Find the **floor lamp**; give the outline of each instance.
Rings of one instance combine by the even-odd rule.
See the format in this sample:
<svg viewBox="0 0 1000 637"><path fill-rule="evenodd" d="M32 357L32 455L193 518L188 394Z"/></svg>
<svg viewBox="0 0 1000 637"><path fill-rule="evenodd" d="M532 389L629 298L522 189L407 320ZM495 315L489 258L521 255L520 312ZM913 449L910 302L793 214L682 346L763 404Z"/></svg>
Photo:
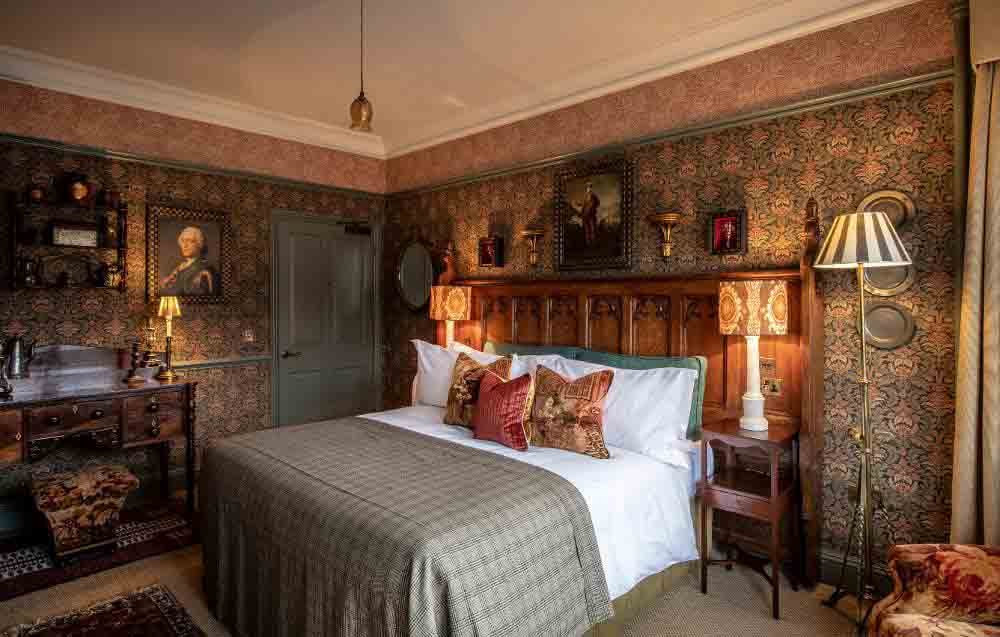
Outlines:
<svg viewBox="0 0 1000 637"><path fill-rule="evenodd" d="M858 323L861 335L861 376L859 381L862 396L861 427L851 429L851 436L859 441L862 449L858 488L857 506L851 528L857 524L861 561L858 570L857 601L857 622L859 635L863 633L867 619L866 602L869 609L874 598L872 544L873 500L872 477L872 436L871 432L866 335L866 321L864 291L864 271L866 267L894 267L910 265L911 260L891 222L885 213L876 210L842 214L836 217L825 238L814 265L818 269L854 269L856 273L859 299L858 308ZM830 599L833 603L843 594L839 586ZM850 547L850 540L843 559L846 566Z"/></svg>

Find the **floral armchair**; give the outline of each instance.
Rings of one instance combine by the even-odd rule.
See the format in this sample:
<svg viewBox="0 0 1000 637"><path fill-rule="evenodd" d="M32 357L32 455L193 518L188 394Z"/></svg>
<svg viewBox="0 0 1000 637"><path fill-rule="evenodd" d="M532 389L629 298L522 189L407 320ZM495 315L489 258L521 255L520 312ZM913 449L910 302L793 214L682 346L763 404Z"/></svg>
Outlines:
<svg viewBox="0 0 1000 637"><path fill-rule="evenodd" d="M921 545L900 545L893 548L889 557L889 564L895 586L893 593L878 603L873 610L869 628L869 637L1000 637L1000 547L964 545L925 544Z"/></svg>

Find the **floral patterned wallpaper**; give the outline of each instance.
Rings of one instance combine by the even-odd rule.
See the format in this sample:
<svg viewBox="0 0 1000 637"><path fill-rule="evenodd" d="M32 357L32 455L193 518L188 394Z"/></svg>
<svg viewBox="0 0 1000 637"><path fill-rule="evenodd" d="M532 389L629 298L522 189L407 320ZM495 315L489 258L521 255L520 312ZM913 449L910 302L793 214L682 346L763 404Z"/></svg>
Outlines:
<svg viewBox="0 0 1000 637"><path fill-rule="evenodd" d="M277 176L300 181L380 193L386 189L386 161L163 114L104 101L86 98L0 79L0 102L3 106L3 120L0 124L0 132L107 149L147 157L182 161L228 169Z"/></svg>
<svg viewBox="0 0 1000 637"><path fill-rule="evenodd" d="M913 310L917 336L900 350L872 352L872 412L879 443L875 478L888 506L891 525L897 542L945 541L948 533L954 373L952 226L952 100L950 83L707 134L629 148L635 175L633 265L629 271L570 272L569 277L647 276L797 265L806 200L814 196L819 203L825 228L835 213L852 209L870 192L891 187L908 193L917 204L916 219L899 230L916 263L916 285L894 300ZM385 323L388 327L385 393L387 407L407 404L416 360L409 338L434 339L436 326L425 314L409 311L394 292L393 264L409 239L456 242L459 276L481 278L559 278L552 265L552 196L556 166L390 198L385 237ZM859 340L854 323L857 290L850 274L835 272L820 275L826 298L826 331L824 489L826 546L837 548L845 542L850 512L847 484L856 472L856 448L847 431L859 418L858 364ZM744 256L712 257L705 244L707 217L713 210L746 207L749 218L749 252ZM506 236L507 267L481 270L476 263L476 240L485 234L491 228ZM682 211L685 220L674 231L674 256L666 262L659 254L659 232L644 219L651 213L668 209ZM516 235L526 224L542 222L547 228L538 269L528 266L527 249ZM888 541L884 523L877 530L882 555Z"/></svg>
<svg viewBox="0 0 1000 637"><path fill-rule="evenodd" d="M24 333L42 344L72 344L108 347L127 347L156 309L145 300L146 203L168 202L178 206L230 212L234 236L233 273L235 289L231 302L219 305L185 305L182 317L174 321L174 361L192 362L239 357L243 330L253 330L260 352L270 352L270 212L276 208L337 215L365 221L384 207L382 195L351 194L317 186L280 185L262 180L164 168L149 164L120 161L14 143L1 143L0 148L0 191L22 192L31 181L44 182L67 171L82 172L101 187L118 189L128 201L127 291L97 290L26 290L11 292L7 287L11 254L0 252L0 276L5 280L0 293L0 334ZM215 437L270 427L270 365L255 363L232 367L192 369L184 372L185 378L198 382L198 444ZM24 472L19 470L0 475L0 497L23 483ZM0 224L0 244L8 246L10 225ZM157 318L158 338L162 344L163 322ZM132 461L145 457L139 452L131 454ZM0 210L6 220L10 211Z"/></svg>
<svg viewBox="0 0 1000 637"><path fill-rule="evenodd" d="M950 0L924 0L914 4L664 78L390 159L387 167L388 192L396 192L442 182L449 179L597 147L779 106L834 92L867 86L950 67L953 53Z"/></svg>

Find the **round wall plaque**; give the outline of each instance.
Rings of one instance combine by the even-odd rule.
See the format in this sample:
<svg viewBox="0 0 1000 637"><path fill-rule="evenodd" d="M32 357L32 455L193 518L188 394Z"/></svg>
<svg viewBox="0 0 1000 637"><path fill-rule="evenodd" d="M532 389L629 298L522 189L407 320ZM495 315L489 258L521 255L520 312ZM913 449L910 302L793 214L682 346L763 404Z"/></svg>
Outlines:
<svg viewBox="0 0 1000 637"><path fill-rule="evenodd" d="M858 206L858 212L869 210L885 212L897 230L911 220L915 214L915 205L912 199L905 193L895 190L882 190L871 193L862 200Z"/></svg>
<svg viewBox="0 0 1000 637"><path fill-rule="evenodd" d="M889 301L876 301L866 305L866 342L876 348L888 350L896 349L910 342L915 334L915 325L912 314L907 308ZM858 329L860 333L860 323Z"/></svg>
<svg viewBox="0 0 1000 637"><path fill-rule="evenodd" d="M874 295L884 297L891 297L900 294L908 289L913 285L915 278L915 267L911 264L904 266L865 268L865 278L864 287L867 292Z"/></svg>

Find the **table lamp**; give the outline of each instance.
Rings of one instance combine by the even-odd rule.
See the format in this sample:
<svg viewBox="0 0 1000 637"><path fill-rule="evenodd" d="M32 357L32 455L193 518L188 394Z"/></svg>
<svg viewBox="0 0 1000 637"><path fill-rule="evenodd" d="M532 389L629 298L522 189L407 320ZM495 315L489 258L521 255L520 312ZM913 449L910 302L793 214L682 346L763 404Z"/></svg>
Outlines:
<svg viewBox="0 0 1000 637"><path fill-rule="evenodd" d="M165 319L165 348L163 364L155 377L158 380L165 382L173 382L176 378L176 374L171 367L172 353L172 318L181 316L181 312L178 297L174 296L161 296L159 305L158 316Z"/></svg>
<svg viewBox="0 0 1000 637"><path fill-rule="evenodd" d="M861 428L851 429L851 435L862 445L861 464L858 486L858 506L852 526L857 521L861 523L860 533L862 567L858 569L858 626L860 635L867 620L864 601L874 599L872 544L873 495L871 482L872 444L866 338L867 333L864 294L864 267L892 267L909 265L911 260L888 216L881 211L863 211L841 214L835 217L816 258L814 267L818 269L855 269L859 296L858 311L858 322L861 334L861 376L859 380L862 395ZM850 546L843 559L845 563ZM833 596L839 594L839 585Z"/></svg>
<svg viewBox="0 0 1000 637"><path fill-rule="evenodd" d="M472 296L472 288L465 286L440 285L431 287L430 319L446 322L446 346L451 344L454 340L454 321L462 321L471 320Z"/></svg>
<svg viewBox="0 0 1000 637"><path fill-rule="evenodd" d="M719 328L722 335L745 335L747 345L746 390L742 398L743 414L740 419L740 428L753 431L767 431L768 422L764 415L765 399L761 392L759 349L759 339L761 335L785 335L788 330L788 295L786 282L781 280L741 280L720 282L719 295Z"/></svg>

